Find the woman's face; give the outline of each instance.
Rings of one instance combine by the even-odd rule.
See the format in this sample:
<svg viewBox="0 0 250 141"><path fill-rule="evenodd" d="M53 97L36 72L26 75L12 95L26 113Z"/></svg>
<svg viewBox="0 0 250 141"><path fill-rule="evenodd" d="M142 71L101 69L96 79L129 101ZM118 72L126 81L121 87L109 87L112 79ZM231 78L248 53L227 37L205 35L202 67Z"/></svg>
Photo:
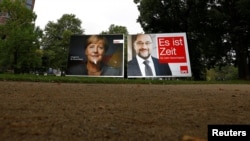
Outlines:
<svg viewBox="0 0 250 141"><path fill-rule="evenodd" d="M85 51L85 55L87 56L88 61L92 63L97 64L101 62L105 53L104 42L101 40L97 41L96 43L92 43L87 46Z"/></svg>

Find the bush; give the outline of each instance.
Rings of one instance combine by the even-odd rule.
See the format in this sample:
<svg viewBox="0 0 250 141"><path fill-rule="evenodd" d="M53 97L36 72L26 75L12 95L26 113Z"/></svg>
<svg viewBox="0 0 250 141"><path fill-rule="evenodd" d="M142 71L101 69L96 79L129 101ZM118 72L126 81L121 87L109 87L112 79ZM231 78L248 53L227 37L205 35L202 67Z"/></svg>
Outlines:
<svg viewBox="0 0 250 141"><path fill-rule="evenodd" d="M236 67L232 66L226 66L219 68L220 67L216 67L213 69L207 70L207 80L234 80L238 79L238 69Z"/></svg>

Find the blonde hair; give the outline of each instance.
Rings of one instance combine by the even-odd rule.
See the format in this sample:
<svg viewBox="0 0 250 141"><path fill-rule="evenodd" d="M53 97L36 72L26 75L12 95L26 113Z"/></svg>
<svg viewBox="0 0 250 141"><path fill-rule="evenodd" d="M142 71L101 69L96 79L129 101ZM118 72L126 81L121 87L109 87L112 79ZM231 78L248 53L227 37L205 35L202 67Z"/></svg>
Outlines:
<svg viewBox="0 0 250 141"><path fill-rule="evenodd" d="M91 35L87 40L87 42L85 48L85 50L87 46L91 44L96 43L100 41L103 41L101 43L103 44L105 52L108 50L108 46L107 39L102 35Z"/></svg>

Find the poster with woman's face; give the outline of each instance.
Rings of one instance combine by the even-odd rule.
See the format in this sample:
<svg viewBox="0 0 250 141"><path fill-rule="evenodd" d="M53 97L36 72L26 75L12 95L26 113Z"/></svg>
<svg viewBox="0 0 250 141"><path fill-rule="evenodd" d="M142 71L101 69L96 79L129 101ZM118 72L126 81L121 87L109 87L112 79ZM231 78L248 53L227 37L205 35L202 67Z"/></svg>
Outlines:
<svg viewBox="0 0 250 141"><path fill-rule="evenodd" d="M75 35L71 36L70 45L68 56L68 61L66 75L70 76L74 76L97 77L124 77L124 70L124 36L122 35Z"/></svg>

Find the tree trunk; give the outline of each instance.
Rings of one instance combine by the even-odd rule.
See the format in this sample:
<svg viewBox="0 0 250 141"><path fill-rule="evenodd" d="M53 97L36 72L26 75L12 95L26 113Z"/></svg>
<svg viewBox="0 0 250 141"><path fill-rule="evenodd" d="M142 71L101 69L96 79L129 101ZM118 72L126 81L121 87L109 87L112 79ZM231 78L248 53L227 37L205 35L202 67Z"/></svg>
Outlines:
<svg viewBox="0 0 250 141"><path fill-rule="evenodd" d="M237 50L236 55L237 53L237 59L238 69L238 73L239 79L244 80L249 80L250 76L249 75L249 61L250 61L249 59L248 52L247 48L241 45L241 47Z"/></svg>

